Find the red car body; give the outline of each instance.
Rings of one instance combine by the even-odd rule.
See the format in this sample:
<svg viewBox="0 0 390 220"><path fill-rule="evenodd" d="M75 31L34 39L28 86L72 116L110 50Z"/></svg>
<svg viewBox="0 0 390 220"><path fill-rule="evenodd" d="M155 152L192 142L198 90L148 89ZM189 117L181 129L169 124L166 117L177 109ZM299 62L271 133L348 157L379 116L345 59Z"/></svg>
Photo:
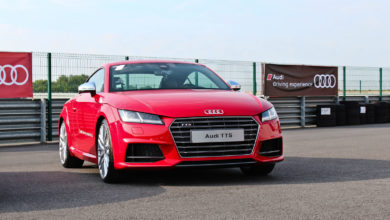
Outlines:
<svg viewBox="0 0 390 220"><path fill-rule="evenodd" d="M208 161L203 165L213 165L212 161L219 161L214 165L230 165L248 159L258 163L275 163L284 159L281 148L279 154L271 156L259 154L263 141L279 139L281 144L281 130L278 118L262 123L261 113L273 107L270 102L246 93L229 90L217 90L207 89L201 90L191 89L141 90L135 91L109 92L110 66L145 63L181 63L170 61L128 61L107 64L103 66L105 78L104 91L96 94L82 93L76 97L66 102L60 115L59 124L65 123L69 149L69 154L79 159L97 163L97 137L99 120L106 119L111 135L113 163L115 170L138 168L154 168L173 167L184 164L202 165L202 161ZM217 119L221 117L225 119L245 117L254 119L258 126L255 142L251 153L243 155L201 156L181 156L179 152L170 128L175 119L191 118L204 119ZM129 144L156 144L164 155L162 160L148 162L126 162L126 154ZM164 124L148 124L123 122L117 110L122 109L152 114L160 116Z"/></svg>

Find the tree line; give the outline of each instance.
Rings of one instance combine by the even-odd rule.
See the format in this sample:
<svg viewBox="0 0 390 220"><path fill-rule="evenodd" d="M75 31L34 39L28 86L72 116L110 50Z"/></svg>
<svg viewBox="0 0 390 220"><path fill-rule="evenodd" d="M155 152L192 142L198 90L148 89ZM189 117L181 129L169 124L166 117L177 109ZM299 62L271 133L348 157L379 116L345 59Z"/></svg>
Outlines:
<svg viewBox="0 0 390 220"><path fill-rule="evenodd" d="M67 76L65 75L61 75L56 81L52 82L52 92L73 93L77 93L78 91L78 86L85 82L89 76L85 75L71 75ZM37 92L39 93L43 92L47 92L47 80L35 80L33 83L33 92Z"/></svg>

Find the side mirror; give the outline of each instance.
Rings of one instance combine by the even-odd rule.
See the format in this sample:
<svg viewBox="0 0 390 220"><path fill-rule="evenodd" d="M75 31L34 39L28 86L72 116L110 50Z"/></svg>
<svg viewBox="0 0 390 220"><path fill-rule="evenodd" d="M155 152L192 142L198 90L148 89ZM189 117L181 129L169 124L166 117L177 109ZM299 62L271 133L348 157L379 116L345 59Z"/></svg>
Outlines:
<svg viewBox="0 0 390 220"><path fill-rule="evenodd" d="M233 90L235 91L239 91L241 89L241 85L237 82L232 80L229 80L228 83Z"/></svg>
<svg viewBox="0 0 390 220"><path fill-rule="evenodd" d="M91 94L93 97L96 93L96 86L94 82L88 82L81 84L78 88L78 92L81 93L91 93Z"/></svg>

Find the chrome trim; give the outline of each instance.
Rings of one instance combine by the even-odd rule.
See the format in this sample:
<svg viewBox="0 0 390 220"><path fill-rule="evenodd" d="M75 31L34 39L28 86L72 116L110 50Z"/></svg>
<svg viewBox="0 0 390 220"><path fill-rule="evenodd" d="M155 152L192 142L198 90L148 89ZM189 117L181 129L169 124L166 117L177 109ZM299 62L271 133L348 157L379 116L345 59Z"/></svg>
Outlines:
<svg viewBox="0 0 390 220"><path fill-rule="evenodd" d="M83 154L82 152L83 156L85 156L91 158L96 158L96 156L88 153L83 152Z"/></svg>
<svg viewBox="0 0 390 220"><path fill-rule="evenodd" d="M272 151L267 151L258 153L261 155L266 154L277 153L281 151L279 150L274 150Z"/></svg>
<svg viewBox="0 0 390 220"><path fill-rule="evenodd" d="M126 158L131 159L164 159L164 157L162 156L126 156Z"/></svg>
<svg viewBox="0 0 390 220"><path fill-rule="evenodd" d="M257 142L258 142L258 138L261 126L255 119L253 116L223 116L217 117L213 116L215 117L195 117L179 118L175 118L171 123L169 126L169 131L173 140L178 154L180 158L204 158L223 157L241 156L245 156L252 155L254 152L255 147ZM250 118L254 120L258 126L256 137L254 143L252 147L252 150L250 154L231 155L215 156L198 156L186 157L182 157L178 148L174 137L171 131L171 127L173 123L177 120L190 119L201 119L203 118L207 119L224 118Z"/></svg>
<svg viewBox="0 0 390 220"><path fill-rule="evenodd" d="M241 89L241 85L237 82L232 80L229 80L228 83L233 90L235 91L239 91Z"/></svg>

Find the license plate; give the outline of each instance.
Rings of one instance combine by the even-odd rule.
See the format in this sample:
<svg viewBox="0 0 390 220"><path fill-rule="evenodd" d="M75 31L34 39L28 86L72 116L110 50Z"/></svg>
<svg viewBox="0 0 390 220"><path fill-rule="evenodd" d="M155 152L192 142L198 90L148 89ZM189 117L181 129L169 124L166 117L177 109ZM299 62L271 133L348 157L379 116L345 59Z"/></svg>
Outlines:
<svg viewBox="0 0 390 220"><path fill-rule="evenodd" d="M191 133L191 143L199 143L218 142L233 142L244 141L244 129L221 129L219 130L192 130Z"/></svg>

